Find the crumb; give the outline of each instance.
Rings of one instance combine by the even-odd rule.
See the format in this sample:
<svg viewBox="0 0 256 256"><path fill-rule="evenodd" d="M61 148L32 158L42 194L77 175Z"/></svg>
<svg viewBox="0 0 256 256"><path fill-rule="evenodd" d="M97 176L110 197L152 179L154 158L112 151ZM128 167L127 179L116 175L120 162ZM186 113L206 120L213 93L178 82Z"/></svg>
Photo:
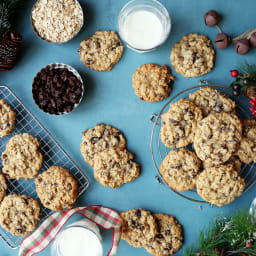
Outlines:
<svg viewBox="0 0 256 256"><path fill-rule="evenodd" d="M197 208L200 210L202 210L202 206L201 205Z"/></svg>

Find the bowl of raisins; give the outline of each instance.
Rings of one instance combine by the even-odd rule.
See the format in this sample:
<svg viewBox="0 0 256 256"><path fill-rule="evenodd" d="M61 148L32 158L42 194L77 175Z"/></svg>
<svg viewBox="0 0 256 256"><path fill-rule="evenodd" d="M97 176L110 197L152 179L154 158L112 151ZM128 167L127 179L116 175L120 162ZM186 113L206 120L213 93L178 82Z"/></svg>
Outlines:
<svg viewBox="0 0 256 256"><path fill-rule="evenodd" d="M35 102L38 107L43 111L49 114L54 115L63 115L71 112L76 109L82 100L84 93L84 86L83 81L79 73L72 67L66 64L60 63L52 63L54 64L49 64L44 67L38 72L34 78L32 85L32 95Z"/></svg>

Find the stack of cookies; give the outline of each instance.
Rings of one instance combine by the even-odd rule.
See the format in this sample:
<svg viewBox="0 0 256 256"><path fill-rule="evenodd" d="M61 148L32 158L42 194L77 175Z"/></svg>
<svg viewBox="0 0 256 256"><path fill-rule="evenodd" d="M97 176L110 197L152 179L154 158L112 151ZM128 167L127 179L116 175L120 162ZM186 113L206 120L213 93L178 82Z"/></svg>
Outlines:
<svg viewBox="0 0 256 256"><path fill-rule="evenodd" d="M183 243L183 232L182 227L174 217L169 215L160 213L156 214L153 214L148 211L141 209L133 209L126 212L121 213L122 225L122 234L121 238L129 243L132 247L144 247L147 251L153 255L158 256L167 256L174 253L180 249Z"/></svg>
<svg viewBox="0 0 256 256"><path fill-rule="evenodd" d="M85 160L87 162L93 167L94 173L95 178L101 185L113 188L117 188L124 184L132 181L137 178L140 174L140 168L138 164L133 161L133 154L127 151L126 146L126 140L123 134L117 129L109 125L101 124L97 124L96 126L88 130L83 131L82 142L80 146L81 153Z"/></svg>
<svg viewBox="0 0 256 256"><path fill-rule="evenodd" d="M44 207L58 211L68 208L72 208L76 200L78 193L78 186L76 181L72 174L67 170L58 166L53 166L38 176L38 174L43 164L43 155L39 149L40 143L37 138L27 133L17 134L10 139L6 145L6 148L1 157L3 167L0 176L0 222L1 226L14 235L20 236L24 236L36 229L38 220L40 219L40 206L37 200L25 195L13 194L5 195L8 187L4 174L10 179L18 180L23 178L27 180L35 178L36 190L39 198ZM4 100L0 100L0 137L9 135L15 127L15 112L6 104Z"/></svg>
<svg viewBox="0 0 256 256"><path fill-rule="evenodd" d="M160 169L162 175L167 184L174 190L183 191L192 189L196 187L199 195L204 199L210 203L218 206L222 206L230 203L243 193L245 185L244 179L239 176L241 164L238 158L245 163L249 163L256 160L256 141L255 137L256 131L256 120L251 120L241 121L237 116L235 110L236 104L230 99L223 95L218 91L211 88L203 88L189 95L189 100L183 99L175 103L170 104L169 110L162 115L161 140L166 147L173 149L166 157L161 164ZM193 143L194 152L184 148L183 147Z"/></svg>

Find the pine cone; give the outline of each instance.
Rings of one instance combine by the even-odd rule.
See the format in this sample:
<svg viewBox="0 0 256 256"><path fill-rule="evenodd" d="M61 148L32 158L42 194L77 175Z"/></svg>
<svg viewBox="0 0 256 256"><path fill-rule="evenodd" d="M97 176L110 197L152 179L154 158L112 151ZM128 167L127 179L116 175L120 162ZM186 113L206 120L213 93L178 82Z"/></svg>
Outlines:
<svg viewBox="0 0 256 256"><path fill-rule="evenodd" d="M15 64L17 60L20 51L21 45L22 37L17 31L10 29L4 33L0 42L0 72L11 70Z"/></svg>
<svg viewBox="0 0 256 256"><path fill-rule="evenodd" d="M251 86L245 90L243 92L244 95L251 98L255 98L256 96L256 85L253 85Z"/></svg>

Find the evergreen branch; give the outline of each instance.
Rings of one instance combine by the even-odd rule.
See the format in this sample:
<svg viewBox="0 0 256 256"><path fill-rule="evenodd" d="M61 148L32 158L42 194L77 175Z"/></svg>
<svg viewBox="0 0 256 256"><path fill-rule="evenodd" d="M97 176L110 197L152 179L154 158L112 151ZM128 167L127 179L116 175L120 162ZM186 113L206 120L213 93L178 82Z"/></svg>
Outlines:
<svg viewBox="0 0 256 256"><path fill-rule="evenodd" d="M242 210L237 212L231 217L227 219L223 218L216 218L214 226L200 232L200 235L197 246L186 247L184 250L184 256L194 256L198 255L205 256L216 256L220 255L220 251L224 250L224 256L233 255L240 255L244 254L249 255L256 255L256 229L255 220L246 210ZM251 248L247 247L247 242L251 242Z"/></svg>
<svg viewBox="0 0 256 256"><path fill-rule="evenodd" d="M11 27L10 19L16 10L19 5L21 4L22 0L0 0L0 36L7 30Z"/></svg>
<svg viewBox="0 0 256 256"><path fill-rule="evenodd" d="M252 76L256 77L256 65L254 64L248 64L247 60L245 63L239 66L238 67L240 71L246 75Z"/></svg>

